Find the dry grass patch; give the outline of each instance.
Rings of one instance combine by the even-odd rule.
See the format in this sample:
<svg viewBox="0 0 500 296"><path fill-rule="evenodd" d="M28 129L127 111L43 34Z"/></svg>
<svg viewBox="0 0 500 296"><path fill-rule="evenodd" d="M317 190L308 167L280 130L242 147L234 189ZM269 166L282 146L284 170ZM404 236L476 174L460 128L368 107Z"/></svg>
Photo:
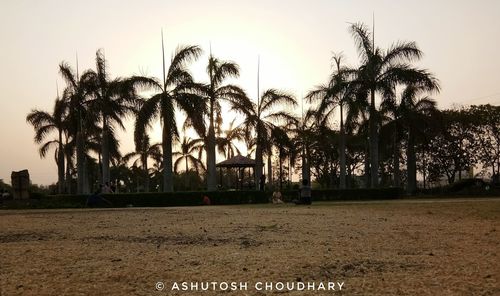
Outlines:
<svg viewBox="0 0 500 296"><path fill-rule="evenodd" d="M0 295L127 295L221 295L220 291L199 293L156 291L154 285L158 281L169 283L173 281L241 281L249 283L249 290L223 293L233 295L258 295L271 294L310 295L304 292L259 292L252 288L256 281L308 282L333 281L345 282L342 295L499 295L500 199L482 199L457 201L404 201L353 203L321 203L308 207L285 205L268 205L135 209L0 211Z"/></svg>

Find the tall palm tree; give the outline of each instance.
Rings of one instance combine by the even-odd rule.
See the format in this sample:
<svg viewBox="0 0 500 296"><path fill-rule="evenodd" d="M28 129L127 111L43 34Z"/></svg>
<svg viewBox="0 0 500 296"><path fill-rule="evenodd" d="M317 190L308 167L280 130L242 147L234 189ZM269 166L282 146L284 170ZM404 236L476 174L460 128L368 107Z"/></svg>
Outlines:
<svg viewBox="0 0 500 296"><path fill-rule="evenodd" d="M246 116L242 124L251 129L255 132L256 139L255 162L256 160L255 182L258 189L260 179L262 175L263 158L263 154L268 142L271 138L271 133L273 129L277 128L276 123L283 121L293 121L296 119L288 112L281 109L287 106L293 107L297 106L297 102L293 96L285 92L274 89L269 89L264 91L256 103L247 100L233 103L233 109L241 112ZM283 107L277 110L277 106Z"/></svg>
<svg viewBox="0 0 500 296"><path fill-rule="evenodd" d="M103 177L103 167L102 163L103 147L102 143L103 131L102 126L99 126L99 121L92 124L88 123L86 126L86 134L87 136L84 148L85 158L88 164L86 165L87 169L90 169L85 179L86 186L91 188L98 183L102 183ZM110 163L114 165L118 164L122 158L122 156L119 150L120 142L114 133L110 133L108 139L107 149L109 154ZM94 157L95 154L98 158Z"/></svg>
<svg viewBox="0 0 500 296"><path fill-rule="evenodd" d="M161 156L160 144L159 143L151 145L150 143L150 139L148 135L144 135L143 139L138 143L136 143L135 151L127 154L123 157L123 161L126 163L134 158L136 158L133 162L133 166L141 167L143 171L144 177L144 188L145 192L149 192L150 188L150 181L148 165L148 159L150 158L155 159Z"/></svg>
<svg viewBox="0 0 500 296"><path fill-rule="evenodd" d="M133 113L141 102L141 98L137 95L136 88L140 86L150 86L155 85L154 81L145 77L135 76L128 78L116 78L112 80L109 77L106 66L106 61L102 50L96 51L96 70L93 74L91 82L91 93L93 98L89 103L94 113L99 114L102 125L102 183L110 182L110 151L109 153L110 138L114 135L116 125L124 130L123 120L126 115Z"/></svg>
<svg viewBox="0 0 500 296"><path fill-rule="evenodd" d="M320 101L317 112L324 118L320 120L327 120L333 115L336 108L339 107L340 115L339 150L340 172L340 180L339 187L342 189L346 188L346 144L345 121L344 117L345 115L344 108L352 113L358 111L360 106L356 96L355 89L356 84L351 82L354 70L342 66L343 55L339 54L334 54L333 59L335 63L335 70L331 76L329 83L326 85L321 85L310 91L306 97L310 101Z"/></svg>
<svg viewBox="0 0 500 296"><path fill-rule="evenodd" d="M419 69L412 67L410 63L421 58L422 53L414 42L398 42L392 45L389 49L385 50L375 47L373 35L369 31L365 25L359 23L351 25L350 30L355 40L361 60L361 64L358 69L358 73L357 78L359 95L366 98L370 97L369 118L369 152L371 183L371 187L377 187L378 183L378 169L379 165L378 160L378 125L377 109L375 101L375 97L377 93L381 94L383 100L394 95L394 90L398 84L417 84L429 90L439 89L436 79L430 73L425 70Z"/></svg>
<svg viewBox="0 0 500 296"><path fill-rule="evenodd" d="M230 105L241 104L248 100L244 91L238 86L230 84L223 84L226 79L231 77L236 78L239 76L239 68L237 64L232 62L219 60L210 54L206 71L209 77L209 84L204 87L204 98L206 106L206 110L208 117L208 128L206 148L207 156L206 160L207 170L207 190L216 190L217 181L216 178L216 149L215 120L220 114L221 110L220 101L224 100L230 103Z"/></svg>
<svg viewBox="0 0 500 296"><path fill-rule="evenodd" d="M27 115L26 120L35 128L35 135L34 139L36 143L42 143L50 133L54 131L57 132L57 138L46 142L40 147L39 152L41 158L45 157L47 152L52 146L56 146L56 161L58 169L58 193L61 194L64 192L65 180L65 148L63 140L63 134L67 131L68 125L66 118L67 114L67 106L66 102L58 97L55 102L52 113L34 109Z"/></svg>
<svg viewBox="0 0 500 296"><path fill-rule="evenodd" d="M278 182L280 190L284 189L283 188L283 181L284 177L283 170L283 163L286 156L288 155L287 150L289 150L292 145L292 142L287 133L286 126L278 126L271 131L271 141L269 142L272 150L273 146L277 148L278 152ZM268 172L268 175L270 176L273 174ZM268 169L271 167L268 162ZM269 160L270 153L268 157Z"/></svg>
<svg viewBox="0 0 500 296"><path fill-rule="evenodd" d="M62 62L59 66L61 76L65 79L67 86L63 94L63 99L68 103L68 131L75 143L76 150L77 188L77 194L89 193L89 189L85 181L87 175L85 161L85 146L87 135L87 130L86 126L97 121L95 114L88 111L88 103L90 83L94 74L87 69L80 77L77 64L76 73L66 62Z"/></svg>
<svg viewBox="0 0 500 296"><path fill-rule="evenodd" d="M200 87L194 81L187 68L188 63L198 58L203 51L197 46L182 46L177 48L171 60L168 70L165 67L165 61L163 49L163 38L162 41L163 71L163 79L161 83L157 82L155 87L161 91L149 99L143 104L137 115L135 127L135 134L136 142L145 133L145 129L151 125L152 121L159 117L162 124L162 148L163 158L162 162L163 180L163 192L173 192L172 150L173 140L178 134L175 116L175 108L176 106L187 114L195 126L199 127L202 123L200 112L204 112L199 108L203 105L199 96L194 92Z"/></svg>
<svg viewBox="0 0 500 296"><path fill-rule="evenodd" d="M430 117L436 110L436 103L432 98L422 96L428 90L419 86L409 85L404 90L401 95L400 111L402 124L407 133L407 178L408 182L407 191L410 194L414 194L416 190L416 151L415 147L417 135L422 133Z"/></svg>

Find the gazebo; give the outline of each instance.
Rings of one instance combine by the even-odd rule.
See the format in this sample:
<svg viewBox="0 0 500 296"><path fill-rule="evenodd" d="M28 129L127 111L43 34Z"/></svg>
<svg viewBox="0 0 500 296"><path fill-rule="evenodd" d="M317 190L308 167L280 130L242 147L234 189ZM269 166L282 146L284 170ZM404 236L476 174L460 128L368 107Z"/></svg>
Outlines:
<svg viewBox="0 0 500 296"><path fill-rule="evenodd" d="M256 163L255 160L241 155L238 155L233 157L219 163L215 166L219 168L220 180L220 185L223 186L223 178L222 169L225 168L228 170L235 168L237 169L237 177L238 179L236 185L236 189L243 189L243 180L245 176L245 168L252 168L252 174L248 169L248 177L251 182L253 182L255 174L255 167ZM249 183L249 189L254 187L252 183Z"/></svg>

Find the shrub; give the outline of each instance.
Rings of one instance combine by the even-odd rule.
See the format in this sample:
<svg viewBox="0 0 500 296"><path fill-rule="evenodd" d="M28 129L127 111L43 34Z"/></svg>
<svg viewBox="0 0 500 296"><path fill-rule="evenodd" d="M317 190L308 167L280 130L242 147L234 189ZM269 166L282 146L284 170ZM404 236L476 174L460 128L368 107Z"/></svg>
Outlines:
<svg viewBox="0 0 500 296"><path fill-rule="evenodd" d="M401 196L402 188L397 188L392 187L388 188L381 188L371 189L367 188L355 189L324 189L312 190L312 201L324 201L347 200L373 200L396 199ZM299 190L290 190L282 192L285 201L291 201L299 197Z"/></svg>
<svg viewBox="0 0 500 296"><path fill-rule="evenodd" d="M203 196L209 197L212 205L226 205L247 204L268 203L273 192L269 192L250 190L246 191L199 191L164 193L133 193L111 194L103 194L104 198L110 201L112 205L103 202L97 205L97 207L125 207L129 206L140 207L161 207L184 206L198 206L203 204ZM394 199L400 197L400 188L381 188L379 189L350 189L340 190L336 189L314 190L312 192L313 201L355 200ZM78 208L85 207L89 195L39 195L37 200L27 200L22 202L12 203L7 207L11 208ZM284 201L291 201L298 198L298 190L288 190L282 192Z"/></svg>
<svg viewBox="0 0 500 296"><path fill-rule="evenodd" d="M203 191L196 191L192 192L154 193L134 193L112 194L102 194L105 199L110 201L112 205L103 202L96 205L99 207L125 207L129 206L140 207L160 207L183 206L195 206L202 205L204 196L209 197L212 205L250 204L251 203L267 203L269 199L270 193L259 191L213 191L209 192ZM85 206L89 195L39 195L36 201L33 200L22 203L11 204L11 208L80 208Z"/></svg>

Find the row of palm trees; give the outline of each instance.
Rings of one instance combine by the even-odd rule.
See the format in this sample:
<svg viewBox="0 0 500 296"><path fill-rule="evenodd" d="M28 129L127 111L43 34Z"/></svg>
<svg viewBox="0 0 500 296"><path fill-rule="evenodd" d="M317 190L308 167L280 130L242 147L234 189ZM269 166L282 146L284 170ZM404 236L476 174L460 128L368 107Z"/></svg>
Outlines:
<svg viewBox="0 0 500 296"><path fill-rule="evenodd" d="M364 172L369 186L377 188L379 181L379 134L388 127L407 136L408 182L409 191L414 191L416 184L416 164L413 138L419 123L435 108L435 102L423 95L439 90L438 81L428 72L411 65L423 55L414 42L398 42L386 50L376 47L372 35L363 24L352 24L350 29L359 50L360 64L355 68L345 66L342 55L334 55L334 69L327 83L317 87L305 96L313 106L299 117L288 111L298 105L296 99L290 94L277 89L264 90L254 101L239 86L227 83L228 78L239 78L239 66L233 62L220 60L210 53L207 66L208 83L196 82L189 70L189 64L201 57L202 51L198 46L178 47L167 67L163 52L163 79L138 76L111 79L108 72L104 52L100 50L96 52L96 70L87 70L81 75L64 62L60 66L60 72L67 85L61 98L57 98L52 114L34 109L26 118L35 129L35 142L42 143L40 154L43 158L50 147L56 146L56 162L58 166L58 191L64 192L72 175L72 168L76 167L77 193L88 193L89 187L89 164L96 161L100 164L99 179L102 183L111 182L110 165L120 163L119 141L116 137L116 128L124 128L123 121L127 116L135 117L134 136L136 151L125 156L122 161L135 160L133 164L144 172L145 188L149 191L149 174L148 159L153 160L162 175L162 190L168 192L174 189L173 179L174 171L183 160L187 172L189 162L199 173L206 172L207 190L217 189L216 166L216 150L228 158L240 152L233 143L244 141L256 160L255 183L257 187L263 171L263 158L267 157L267 176L273 178L272 166L273 153L277 152L280 185L284 177L283 166L287 159L290 175L297 158L301 157L302 177L309 179L313 154L321 150L332 174L336 174L337 159L339 168L339 188L346 188L348 184L349 140L354 135L365 137L367 145ZM234 120L227 131L222 130L222 102L242 117L242 123L236 127ZM340 110L339 142L328 146L318 138L318 133L326 135L332 131L336 110ZM179 111L185 114L184 131L191 128L199 135L199 139L180 138L175 114ZM162 124L162 142L151 146L148 131L158 119ZM399 186L399 159L394 159L394 185ZM44 142L51 131L57 131L57 139ZM148 99L141 96L143 89L153 93ZM172 152L176 142L180 144L180 151ZM394 153L399 155L400 148L394 145ZM378 108L376 102L377 95L381 102ZM205 152L205 161L200 161Z"/></svg>
<svg viewBox="0 0 500 296"><path fill-rule="evenodd" d="M413 192L416 188L416 164L414 146L414 126L418 122L415 117L428 114L436 106L434 101L428 98L418 98L419 95L439 91L439 85L437 80L432 74L425 70L413 67L411 63L420 59L422 54L414 42L399 42L392 45L389 49L385 50L375 46L374 38L365 25L359 24L353 24L350 29L355 40L361 61L357 68L347 68L342 63L342 55L335 55L333 59L335 63L335 70L327 84L321 85L309 93L307 97L313 101L319 101L318 113L322 115L324 120L333 115L336 108L340 108L340 142L339 147L340 169L340 188L346 188L345 141L346 137L345 126L364 122L367 127L368 152L365 156L365 174L371 178L365 181L372 187L377 187L379 182L379 134L384 122L383 114L391 113L394 129L405 128L408 135L408 191ZM399 186L399 161L396 156L394 162L394 185ZM398 99L397 90L402 87L407 87ZM376 99L377 94L381 100L380 109L377 108ZM399 150L396 146L395 150L399 155Z"/></svg>

